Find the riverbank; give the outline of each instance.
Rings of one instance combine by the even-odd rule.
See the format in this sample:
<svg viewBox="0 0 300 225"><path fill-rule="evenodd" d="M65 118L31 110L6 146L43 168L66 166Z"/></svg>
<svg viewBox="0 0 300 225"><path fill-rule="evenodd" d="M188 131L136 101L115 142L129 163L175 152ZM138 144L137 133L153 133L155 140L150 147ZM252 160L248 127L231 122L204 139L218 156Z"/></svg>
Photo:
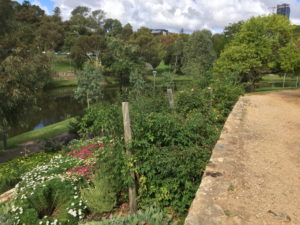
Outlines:
<svg viewBox="0 0 300 225"><path fill-rule="evenodd" d="M12 137L8 139L8 146L9 150L8 151L19 146L21 144L28 142L32 142L45 140L50 139L62 134L70 131L70 123L72 122L73 118L71 118L39 129L34 130ZM0 142L1 148L0 152L1 156L7 153L3 152L2 141Z"/></svg>

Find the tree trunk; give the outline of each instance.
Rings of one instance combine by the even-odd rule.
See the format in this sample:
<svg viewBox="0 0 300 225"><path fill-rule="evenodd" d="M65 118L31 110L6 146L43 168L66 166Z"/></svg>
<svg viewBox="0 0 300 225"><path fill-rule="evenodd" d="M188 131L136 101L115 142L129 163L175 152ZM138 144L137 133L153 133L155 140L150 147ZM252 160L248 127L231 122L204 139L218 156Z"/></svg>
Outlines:
<svg viewBox="0 0 300 225"><path fill-rule="evenodd" d="M177 68L178 56L176 54L175 64L174 68L175 66L175 73L177 73Z"/></svg>
<svg viewBox="0 0 300 225"><path fill-rule="evenodd" d="M296 87L298 87L299 79L299 74L297 77Z"/></svg>
<svg viewBox="0 0 300 225"><path fill-rule="evenodd" d="M286 72L284 75L283 84L283 89L285 86L286 76Z"/></svg>
<svg viewBox="0 0 300 225"><path fill-rule="evenodd" d="M7 140L7 135L5 134L2 135L3 141L3 149L4 151L8 149Z"/></svg>
<svg viewBox="0 0 300 225"><path fill-rule="evenodd" d="M126 155L130 158L132 154L131 149L131 145L132 137L131 132L130 119L128 106L128 102L123 102L122 105L123 118L124 130L124 138L126 146ZM129 187L129 203L131 215L137 211L137 202L136 197L137 193L136 188L136 182L135 173L131 170L134 168L129 168L131 169L130 174L131 179L131 183Z"/></svg>

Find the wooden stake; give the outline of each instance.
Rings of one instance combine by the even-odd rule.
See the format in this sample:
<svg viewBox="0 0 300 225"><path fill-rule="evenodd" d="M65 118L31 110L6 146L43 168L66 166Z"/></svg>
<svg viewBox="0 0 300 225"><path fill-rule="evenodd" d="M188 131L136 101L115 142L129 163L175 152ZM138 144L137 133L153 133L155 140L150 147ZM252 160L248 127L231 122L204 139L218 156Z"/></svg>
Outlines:
<svg viewBox="0 0 300 225"><path fill-rule="evenodd" d="M175 108L173 94L172 89L167 89L168 98L171 109L173 109L174 111Z"/></svg>
<svg viewBox="0 0 300 225"><path fill-rule="evenodd" d="M132 135L131 132L130 120L129 111L128 102L123 102L122 105L123 118L124 130L124 136L126 147L126 154L129 158L132 155L131 148ZM131 179L131 183L129 187L129 203L131 215L137 211L136 190L136 181L134 172L131 171L130 173Z"/></svg>

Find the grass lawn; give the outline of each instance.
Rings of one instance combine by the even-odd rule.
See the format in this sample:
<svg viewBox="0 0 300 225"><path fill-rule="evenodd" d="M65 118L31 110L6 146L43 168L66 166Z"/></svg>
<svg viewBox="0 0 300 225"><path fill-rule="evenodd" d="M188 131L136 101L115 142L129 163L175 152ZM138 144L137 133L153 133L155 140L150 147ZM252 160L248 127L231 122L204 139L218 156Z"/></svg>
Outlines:
<svg viewBox="0 0 300 225"><path fill-rule="evenodd" d="M77 80L73 79L75 80L63 80L55 79L51 81L50 81L48 85L47 84L47 88L52 89L66 87L72 87L77 86Z"/></svg>
<svg viewBox="0 0 300 225"><path fill-rule="evenodd" d="M27 132L17 136L12 137L8 139L8 147L11 148L15 147L19 144L20 144L31 141L37 141L49 139L69 131L71 129L69 128L70 122L74 119L72 118L66 120L50 125L43 128ZM2 140L0 144L2 150Z"/></svg>
<svg viewBox="0 0 300 225"><path fill-rule="evenodd" d="M300 87L296 88L297 87L288 87L284 88L280 87L267 87L263 88L256 88L252 93L251 91L251 95L253 93L270 92L275 91L290 90L300 89Z"/></svg>
<svg viewBox="0 0 300 225"><path fill-rule="evenodd" d="M55 56L54 63L54 70L57 72L63 72L74 71L75 69L75 64L73 60L68 56L62 55L57 55L59 56Z"/></svg>

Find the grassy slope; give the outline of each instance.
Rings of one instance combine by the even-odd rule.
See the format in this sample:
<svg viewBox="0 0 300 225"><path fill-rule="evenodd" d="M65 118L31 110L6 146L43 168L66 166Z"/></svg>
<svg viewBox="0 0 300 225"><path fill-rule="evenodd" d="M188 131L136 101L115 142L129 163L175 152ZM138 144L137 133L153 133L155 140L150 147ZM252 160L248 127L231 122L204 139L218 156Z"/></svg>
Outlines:
<svg viewBox="0 0 300 225"><path fill-rule="evenodd" d="M61 134L69 131L69 127L70 123L72 120L72 118L70 119L53 124L40 129L34 130L27 132L24 133L20 135L9 138L8 143L9 148L11 148L15 147L19 144L24 143L30 141L46 140L47 139L52 138ZM2 142L0 142L1 147L2 149Z"/></svg>

